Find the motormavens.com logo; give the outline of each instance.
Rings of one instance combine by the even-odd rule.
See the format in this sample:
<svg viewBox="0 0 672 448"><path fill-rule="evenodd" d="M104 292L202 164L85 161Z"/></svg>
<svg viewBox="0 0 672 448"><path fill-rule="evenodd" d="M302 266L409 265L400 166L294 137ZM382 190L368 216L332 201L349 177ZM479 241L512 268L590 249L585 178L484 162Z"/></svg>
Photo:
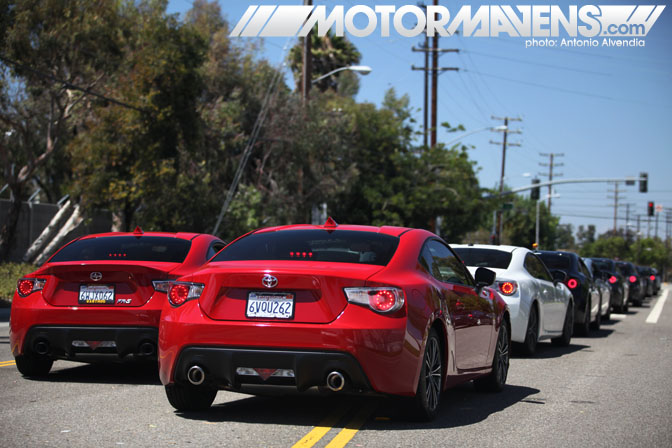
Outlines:
<svg viewBox="0 0 672 448"><path fill-rule="evenodd" d="M647 35L665 8L664 5L549 5L485 5L475 8L466 4L452 11L443 6L427 6L423 8L413 5L396 6L392 5L358 5L347 8L341 5L328 6L276 5L250 5L229 35L233 37L304 37L315 26L320 37L331 31L339 36L367 37L375 33L386 38L393 33L406 37L414 37L423 34L447 37L459 31L463 37L496 37L502 35L530 38L549 38L566 37L593 40L597 38L642 38Z"/></svg>

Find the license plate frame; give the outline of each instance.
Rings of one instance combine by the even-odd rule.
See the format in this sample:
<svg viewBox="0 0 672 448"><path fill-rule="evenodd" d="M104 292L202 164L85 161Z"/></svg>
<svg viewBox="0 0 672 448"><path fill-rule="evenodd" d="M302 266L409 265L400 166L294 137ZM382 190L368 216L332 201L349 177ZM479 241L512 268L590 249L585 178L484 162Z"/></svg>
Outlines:
<svg viewBox="0 0 672 448"><path fill-rule="evenodd" d="M81 284L79 288L78 297L78 304L83 305L114 305L115 301L116 293L114 285L88 284ZM102 297L86 297L90 294L92 295L97 294L102 294Z"/></svg>
<svg viewBox="0 0 672 448"><path fill-rule="evenodd" d="M246 304L245 313L246 318L262 319L289 320L294 317L295 307L295 294L284 292L264 292L252 291L248 293Z"/></svg>

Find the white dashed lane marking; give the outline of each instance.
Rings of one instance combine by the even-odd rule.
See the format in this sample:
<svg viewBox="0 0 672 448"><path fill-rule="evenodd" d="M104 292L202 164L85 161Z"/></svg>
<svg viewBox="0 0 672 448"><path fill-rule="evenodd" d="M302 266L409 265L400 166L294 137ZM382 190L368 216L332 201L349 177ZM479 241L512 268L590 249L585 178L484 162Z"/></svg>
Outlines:
<svg viewBox="0 0 672 448"><path fill-rule="evenodd" d="M647 318L645 323L656 324L660 316L662 312L665 302L666 301L670 291L669 289L666 289L664 294L658 299L654 307Z"/></svg>

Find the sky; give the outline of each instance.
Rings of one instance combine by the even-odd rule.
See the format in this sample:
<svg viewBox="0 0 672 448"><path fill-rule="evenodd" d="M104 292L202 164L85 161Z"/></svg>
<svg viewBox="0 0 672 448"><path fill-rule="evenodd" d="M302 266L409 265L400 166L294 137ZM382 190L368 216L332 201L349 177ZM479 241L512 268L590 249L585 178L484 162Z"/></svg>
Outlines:
<svg viewBox="0 0 672 448"><path fill-rule="evenodd" d="M526 47L526 38L505 35L480 37L456 35L438 40L440 49L459 49L459 53L444 53L440 59L440 67L457 67L460 71L446 71L438 77L438 121L464 125L467 131L455 133L439 131L438 142L450 142L463 135L462 143L475 146L468 154L477 163L480 186L495 188L500 181L502 154L501 139L501 134L486 129L504 124L492 117L516 117L522 120L510 123L509 128L522 133L508 135L508 141L521 144L507 148L504 183L512 188L528 185L534 176L546 181L548 158L540 154L563 154L555 158L554 179L635 177L648 172L648 193L639 193L638 187L618 184L618 228L624 227L629 210L629 225L636 231L637 215L641 215L640 230L643 236L655 234L655 220L648 227L646 213L649 200L666 208L659 216L658 236L665 237L665 213L672 208L672 6L667 6L644 38L644 47ZM355 99L380 105L388 88L394 88L398 95L408 95L418 123L423 121L423 73L410 68L424 66L424 55L411 49L424 43L424 37L403 37L392 29L389 37L381 37L380 26L366 38L345 34L362 54L360 64L372 67L372 73L360 77L360 91ZM551 212L560 218L560 223L574 226L594 224L600 234L614 227L614 183L583 183L555 185ZM219 0L222 12L233 28L250 5L301 5L303 0L271 0L243 1ZM258 56L280 66L286 55L286 49L297 42L296 38L266 37ZM471 5L474 12L481 5L510 5L525 4L560 5L564 12L569 5L592 5L596 2L521 2L511 3L439 0L453 15L464 5ZM314 5L326 5L329 12L335 5L343 5L346 11L356 5L396 5L417 5L415 1L314 0ZM192 0L170 0L168 12L182 14L191 7ZM600 5L655 5L651 2L607 0ZM291 72L285 67L287 85L294 86ZM407 15L403 23L410 28L414 19ZM256 37L233 37L242 40L261 40ZM559 39L569 37L561 31ZM542 198L549 190L542 188Z"/></svg>

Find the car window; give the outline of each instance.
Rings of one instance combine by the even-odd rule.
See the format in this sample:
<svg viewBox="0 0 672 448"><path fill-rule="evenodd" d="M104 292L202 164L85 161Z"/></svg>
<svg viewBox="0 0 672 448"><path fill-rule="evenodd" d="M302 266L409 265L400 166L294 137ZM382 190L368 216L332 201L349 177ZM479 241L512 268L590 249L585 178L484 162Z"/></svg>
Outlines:
<svg viewBox="0 0 672 448"><path fill-rule="evenodd" d="M552 282L553 280L550 274L544 265L534 254L528 253L525 258L524 266L527 271L534 277L538 279L547 281Z"/></svg>
<svg viewBox="0 0 672 448"><path fill-rule="evenodd" d="M473 286L473 282L466 268L459 258L444 244L437 240L427 240L421 252L420 263L436 278L443 282L461 284Z"/></svg>
<svg viewBox="0 0 672 448"><path fill-rule="evenodd" d="M255 233L251 234L236 241L217 254L212 261L263 260L306 261L320 261L379 265L384 266L390 261L399 244L399 238L383 234L365 231L339 230L298 229Z"/></svg>
<svg viewBox="0 0 672 448"><path fill-rule="evenodd" d="M579 268L583 275L590 279L594 278L593 277L591 273L584 263L583 260L579 259Z"/></svg>
<svg viewBox="0 0 672 448"><path fill-rule="evenodd" d="M571 261L568 256L560 253L542 252L537 254L542 261L548 269L558 269L566 271L571 269Z"/></svg>
<svg viewBox="0 0 672 448"><path fill-rule="evenodd" d="M191 247L191 241L174 237L152 236L110 236L108 237L85 238L76 241L64 247L51 258L48 262L58 262L104 260L147 261L164 262L183 262Z"/></svg>
<svg viewBox="0 0 672 448"><path fill-rule="evenodd" d="M505 251L493 249L488 249L468 247L452 248L464 262L467 266L492 268L501 269L506 269L508 268L512 258L512 253Z"/></svg>
<svg viewBox="0 0 672 448"><path fill-rule="evenodd" d="M225 243L221 242L218 241L211 244L206 254L206 260L208 260L218 253L221 249L225 247Z"/></svg>

